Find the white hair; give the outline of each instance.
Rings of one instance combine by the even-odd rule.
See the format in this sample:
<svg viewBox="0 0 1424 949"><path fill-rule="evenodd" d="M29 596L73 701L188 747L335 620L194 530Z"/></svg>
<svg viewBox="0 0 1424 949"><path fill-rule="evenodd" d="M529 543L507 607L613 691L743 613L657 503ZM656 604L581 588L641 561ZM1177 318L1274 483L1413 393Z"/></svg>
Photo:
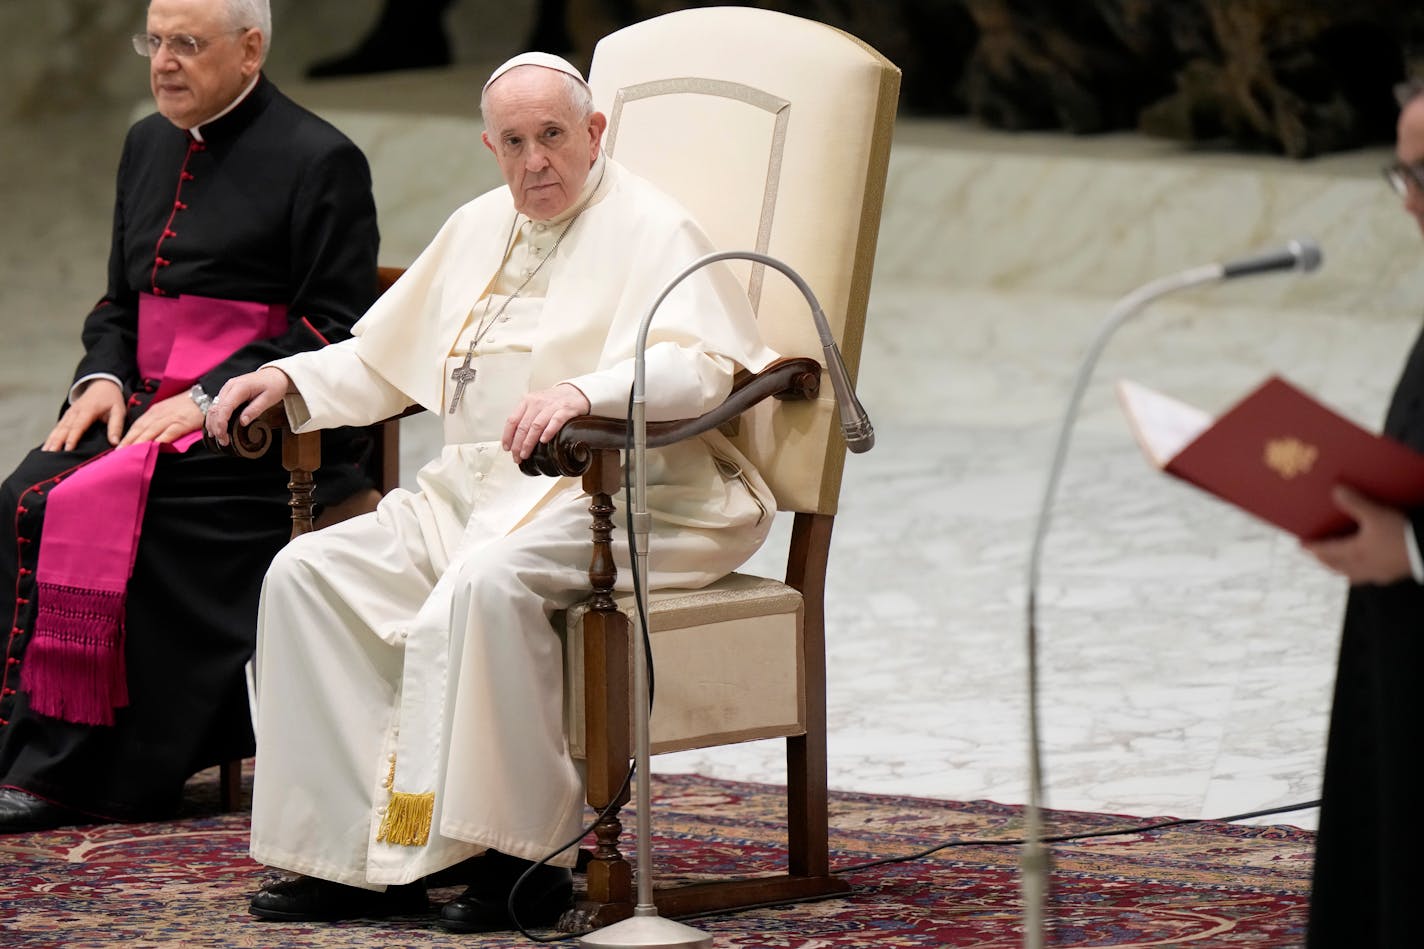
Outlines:
<svg viewBox="0 0 1424 949"><path fill-rule="evenodd" d="M591 90L582 80L559 70L548 70L556 73L563 82L566 100L579 122L583 122L593 114L594 109ZM487 118L489 89L497 84L497 80L482 91L479 105L482 118ZM530 64L516 67L514 69L535 68L545 69L546 67Z"/></svg>
<svg viewBox="0 0 1424 949"><path fill-rule="evenodd" d="M269 0L225 0L229 22L234 29L244 29L255 28L259 30L263 39L263 60L265 61L271 45L272 29L272 19Z"/></svg>

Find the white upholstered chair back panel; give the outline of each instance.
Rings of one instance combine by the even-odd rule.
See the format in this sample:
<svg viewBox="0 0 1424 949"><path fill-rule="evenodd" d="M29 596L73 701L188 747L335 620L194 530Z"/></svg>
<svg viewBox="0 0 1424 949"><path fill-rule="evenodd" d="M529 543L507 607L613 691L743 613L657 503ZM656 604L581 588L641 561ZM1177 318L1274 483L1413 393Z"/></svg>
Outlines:
<svg viewBox="0 0 1424 949"><path fill-rule="evenodd" d="M824 24L751 8L706 8L676 12L623 29L598 43L590 75L595 104L610 118L606 146L611 156L687 205L719 249L760 251L788 263L810 283L843 347L852 374L858 362L899 80L898 69L861 42ZM845 450L828 382L820 398L812 403L765 401L738 419L737 442L772 485L780 509L794 512L784 581L733 574L697 590L657 590L650 597L649 623L658 693L649 728L653 753L774 737L786 740L786 871L658 889L658 909L672 916L847 892L848 884L829 870L824 585ZM631 869L617 848L621 827L616 811L631 749L629 684L637 640L621 617L632 607L626 596L614 604L596 601L570 610L566 630L570 748L585 761L589 805L604 815L594 831L599 844L587 869L588 903L609 920L633 913ZM820 343L801 293L780 272L744 263L732 266L744 281L768 344L784 355L822 357ZM595 512L607 510L617 474L616 456L599 453L589 487Z"/></svg>
<svg viewBox="0 0 1424 949"><path fill-rule="evenodd" d="M825 24L760 9L724 7L688 10L635 24L600 41L589 74L596 105L611 120L604 146L612 157L674 196L695 215L719 250L758 250L785 261L806 279L823 307L854 379L859 357L899 75L892 63L858 40ZM835 514L845 450L828 379L819 400L809 405L766 401L741 419L733 439L771 484L782 510ZM802 295L783 275L758 265L734 261L733 268L745 282L767 343L780 354L822 357L815 329Z"/></svg>

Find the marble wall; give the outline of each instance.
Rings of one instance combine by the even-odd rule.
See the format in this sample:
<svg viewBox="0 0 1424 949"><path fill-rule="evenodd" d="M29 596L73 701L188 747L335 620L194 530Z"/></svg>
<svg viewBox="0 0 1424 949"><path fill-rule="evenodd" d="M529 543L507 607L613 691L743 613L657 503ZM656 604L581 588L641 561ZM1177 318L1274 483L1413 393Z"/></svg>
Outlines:
<svg viewBox="0 0 1424 949"><path fill-rule="evenodd" d="M1007 290L1113 296L1175 270L1301 237L1312 237L1324 247L1326 266L1308 280L1256 280L1231 286L1230 299L1258 306L1280 306L1387 319L1416 312L1424 302L1424 274L1418 266L1418 232L1378 172L1389 156L1385 149L1356 151L1328 161L1297 163L1268 157L1205 152L1129 134L1091 139L1066 138L1050 134L1004 135L930 121L901 120L893 153L876 279L933 282Z"/></svg>

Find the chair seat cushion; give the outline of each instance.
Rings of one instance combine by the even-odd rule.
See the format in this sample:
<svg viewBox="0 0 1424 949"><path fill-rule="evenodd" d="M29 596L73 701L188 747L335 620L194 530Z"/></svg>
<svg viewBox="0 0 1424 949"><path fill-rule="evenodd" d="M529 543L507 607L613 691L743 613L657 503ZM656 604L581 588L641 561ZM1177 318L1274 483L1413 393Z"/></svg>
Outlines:
<svg viewBox="0 0 1424 949"><path fill-rule="evenodd" d="M758 739L805 734L804 670L801 662L803 601L799 592L779 581L734 573L701 590L659 590L650 596L650 630L653 647L655 693L649 737L653 754ZM566 612L566 721L572 753L581 758L585 754L583 622L589 607L582 603ZM630 629L635 629L636 602L631 593L617 597L619 608L630 617Z"/></svg>

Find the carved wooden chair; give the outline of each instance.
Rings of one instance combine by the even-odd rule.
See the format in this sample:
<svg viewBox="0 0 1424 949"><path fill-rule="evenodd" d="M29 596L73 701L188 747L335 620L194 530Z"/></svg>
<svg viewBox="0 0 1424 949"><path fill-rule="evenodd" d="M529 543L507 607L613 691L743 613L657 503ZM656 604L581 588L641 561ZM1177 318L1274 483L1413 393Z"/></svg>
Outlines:
<svg viewBox="0 0 1424 949"><path fill-rule="evenodd" d="M863 42L823 24L750 7L685 10L636 24L600 41L589 73L596 104L610 119L604 147L611 156L672 194L691 210L720 248L759 251L785 261L808 281L822 306L854 379L860 350L899 85L899 70ZM767 738L786 738L788 770L788 864L784 873L662 889L655 896L661 913L674 915L843 892L847 884L829 873L823 591L845 453L833 394L820 378L820 346L806 303L791 283L765 267L733 264L745 283L767 344L790 357L739 381L726 404L701 419L648 425L650 445L666 444L721 425L772 486L780 510L795 513L784 581L734 574L702 590L654 592L649 619L658 687L650 729L653 753ZM573 419L525 470L582 476L592 515L591 598L566 615L566 710L570 747L586 761L588 804L609 814L595 826L596 846L588 861L586 894L566 928L598 927L633 913L632 869L621 851L619 814L630 757L630 598L614 596L613 497L621 488L623 419ZM298 436L282 440L284 462L292 474L295 533L311 528L310 471L316 466L315 439ZM279 409L233 437L246 453L268 444L285 421Z"/></svg>

